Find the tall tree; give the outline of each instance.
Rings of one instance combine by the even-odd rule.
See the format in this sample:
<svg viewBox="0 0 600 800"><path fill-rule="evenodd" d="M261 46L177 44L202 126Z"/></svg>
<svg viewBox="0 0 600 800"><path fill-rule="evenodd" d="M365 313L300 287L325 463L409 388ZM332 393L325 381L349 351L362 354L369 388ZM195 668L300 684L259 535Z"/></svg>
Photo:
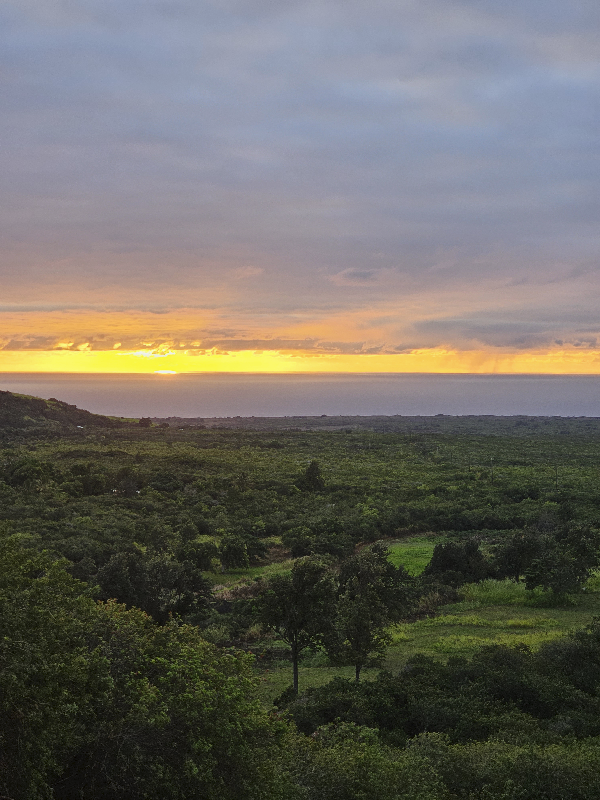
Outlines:
<svg viewBox="0 0 600 800"><path fill-rule="evenodd" d="M286 726L268 716L253 697L255 682L252 672L252 658L242 653L223 652L203 641L194 627L171 622L159 627L145 613L110 602L99 606L96 621L88 633L90 645L104 654L110 683L84 712L85 727L62 772L53 785L54 797L64 800L112 800L125 797L132 800L180 800L186 798L225 800L279 798L276 761Z"/></svg>
<svg viewBox="0 0 600 800"><path fill-rule="evenodd" d="M373 655L383 655L390 639L387 628L406 614L415 595L414 581L403 567L396 567L389 561L387 546L377 543L362 550L342 563L339 576L335 621L333 634L327 638L327 648L332 658L338 662L352 664L355 668L355 681L359 681L362 668Z"/></svg>
<svg viewBox="0 0 600 800"><path fill-rule="evenodd" d="M517 581L524 575L527 589L533 589L538 586L551 591L557 596L561 596L580 591L592 571L600 566L600 532L590 526L571 522L563 524L541 519L534 527L517 532L497 548L495 559L496 574L500 577L510 577Z"/></svg>
<svg viewBox="0 0 600 800"><path fill-rule="evenodd" d="M290 646L293 669L293 692L298 693L298 668L299 656L304 649L318 646L323 640L331 623L331 616L335 597L333 576L326 562L322 558L308 556L296 560L290 573L273 576L265 586L257 602L258 615L265 627L273 631Z"/></svg>
<svg viewBox="0 0 600 800"><path fill-rule="evenodd" d="M312 460L301 477L298 484L300 488L309 491L321 491L325 488L325 484L319 463L315 460Z"/></svg>
<svg viewBox="0 0 600 800"><path fill-rule="evenodd" d="M101 688L102 657L97 651L88 652L85 641L85 631L93 622L96 608L93 600L83 594L85 586L66 573L63 565L47 556L19 546L15 538L0 542L0 794L16 799L40 800L49 796L47 780L61 770L62 755L75 745L81 730L80 710L89 703L91 687Z"/></svg>

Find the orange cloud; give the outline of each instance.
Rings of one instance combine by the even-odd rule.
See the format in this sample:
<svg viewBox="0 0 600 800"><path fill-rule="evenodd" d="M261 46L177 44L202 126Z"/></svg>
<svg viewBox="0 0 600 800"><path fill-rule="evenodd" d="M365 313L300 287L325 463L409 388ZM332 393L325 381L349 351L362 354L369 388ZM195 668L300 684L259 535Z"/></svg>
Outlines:
<svg viewBox="0 0 600 800"><path fill-rule="evenodd" d="M523 309L509 309L518 319L511 321L507 313L495 321L481 300L478 307L470 296L447 292L442 298L416 294L404 298L401 305L391 300L349 310L331 308L257 314L254 310L223 307L167 309L160 313L150 311L85 309L38 311L3 311L0 315L0 372L149 373L164 370L179 372L376 372L600 374L600 331L581 326L579 330L564 331L529 317Z"/></svg>

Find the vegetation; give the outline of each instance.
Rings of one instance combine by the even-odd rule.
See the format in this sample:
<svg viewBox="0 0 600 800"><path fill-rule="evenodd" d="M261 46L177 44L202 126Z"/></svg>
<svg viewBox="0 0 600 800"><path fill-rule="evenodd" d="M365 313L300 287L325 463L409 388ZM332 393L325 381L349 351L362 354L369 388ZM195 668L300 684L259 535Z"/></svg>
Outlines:
<svg viewBox="0 0 600 800"><path fill-rule="evenodd" d="M251 699L252 676L248 656L220 652L202 640L194 628L172 622L160 627L142 612L113 603L97 604L86 595L85 587L66 573L63 565L22 547L9 538L0 547L0 610L3 632L0 648L0 677L2 684L2 713L0 717L0 785L4 796L15 798L168 798L193 797L226 798L278 796L273 757L280 745L283 729Z"/></svg>
<svg viewBox="0 0 600 800"><path fill-rule="evenodd" d="M112 420L61 403L0 392L0 794L13 800L155 798L346 800L413 798L424 800L586 800L600 796L600 616L599 421L525 418L325 418L276 420Z"/></svg>
<svg viewBox="0 0 600 800"><path fill-rule="evenodd" d="M267 628L275 632L290 647L293 670L293 693L298 694L298 665L301 652L309 647L316 648L323 640L333 623L332 612L334 601L334 589L332 576L324 562L317 558L305 557L295 561L289 574L274 575L268 582L264 590L260 593L257 604L258 617Z"/></svg>
<svg viewBox="0 0 600 800"><path fill-rule="evenodd" d="M380 662L391 639L388 628L408 614L416 595L415 583L403 568L394 566L388 559L387 547L375 544L344 560L340 566L337 584L337 594L331 625L331 632L327 640L328 653L339 663L349 662L355 668L355 682L359 681L361 669L375 656Z"/></svg>

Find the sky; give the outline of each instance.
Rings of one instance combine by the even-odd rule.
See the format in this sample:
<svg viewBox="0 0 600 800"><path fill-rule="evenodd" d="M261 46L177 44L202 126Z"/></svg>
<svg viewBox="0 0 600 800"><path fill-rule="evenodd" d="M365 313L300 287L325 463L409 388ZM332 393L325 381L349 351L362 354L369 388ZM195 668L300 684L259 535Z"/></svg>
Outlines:
<svg viewBox="0 0 600 800"><path fill-rule="evenodd" d="M249 0L2 0L0 7L0 372L115 373L192 372L285 372L600 373L599 79L600 5L594 0Z"/></svg>

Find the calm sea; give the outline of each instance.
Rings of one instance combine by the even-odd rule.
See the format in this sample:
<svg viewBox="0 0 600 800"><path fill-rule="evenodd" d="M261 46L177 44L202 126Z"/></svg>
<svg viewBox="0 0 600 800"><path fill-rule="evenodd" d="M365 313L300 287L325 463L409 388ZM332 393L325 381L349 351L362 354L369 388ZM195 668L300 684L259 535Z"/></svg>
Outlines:
<svg viewBox="0 0 600 800"><path fill-rule="evenodd" d="M171 416L194 417L329 415L432 415L440 413L454 415L481 414L503 415L592 416L600 417L600 376L373 374L266 375L246 374L110 375L95 375L0 373L0 389L47 398L54 397L97 413L127 416Z"/></svg>

